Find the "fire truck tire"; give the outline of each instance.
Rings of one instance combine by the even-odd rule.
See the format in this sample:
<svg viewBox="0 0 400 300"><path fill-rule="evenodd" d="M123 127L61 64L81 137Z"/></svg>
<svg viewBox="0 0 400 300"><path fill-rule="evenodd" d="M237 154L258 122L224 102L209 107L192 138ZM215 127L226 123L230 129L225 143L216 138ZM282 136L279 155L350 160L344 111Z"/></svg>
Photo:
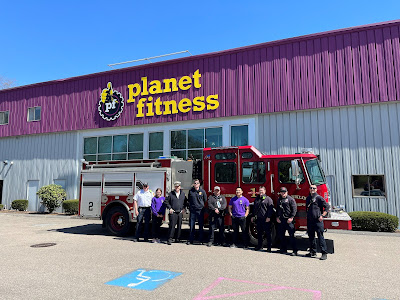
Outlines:
<svg viewBox="0 0 400 300"><path fill-rule="evenodd" d="M111 234L119 236L125 236L130 232L131 226L131 225L129 221L129 216L128 212L125 207L120 206L116 206L112 208L111 208L106 217L106 225L107 229Z"/></svg>
<svg viewBox="0 0 400 300"><path fill-rule="evenodd" d="M258 237L257 232L256 223L251 221L251 218L249 218L248 224L247 229L248 227L249 240L251 245L257 246L258 242ZM275 246L277 242L277 235L276 224L273 222L272 221L271 228L271 234L272 246ZM267 244L266 238L264 235L263 242L263 246L266 246Z"/></svg>

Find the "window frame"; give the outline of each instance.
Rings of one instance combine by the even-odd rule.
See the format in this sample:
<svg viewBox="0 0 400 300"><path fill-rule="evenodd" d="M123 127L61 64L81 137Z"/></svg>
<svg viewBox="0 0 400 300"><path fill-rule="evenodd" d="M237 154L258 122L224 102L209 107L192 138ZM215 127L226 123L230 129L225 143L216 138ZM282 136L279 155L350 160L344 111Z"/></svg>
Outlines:
<svg viewBox="0 0 400 300"><path fill-rule="evenodd" d="M385 175L383 174L353 174L351 175L352 191L352 197L355 198L378 198L385 199L387 198L386 185ZM370 184L370 182L369 178L373 176L375 177L377 176L381 176L382 178L382 183L384 191L379 190L386 195L382 196L376 196L366 195L368 196L361 195L357 195L355 194L354 181L354 176L367 176L368 178L368 184ZM369 192L371 191L370 189Z"/></svg>
<svg viewBox="0 0 400 300"><path fill-rule="evenodd" d="M149 159L157 159L159 156L163 156L164 154L164 131L153 131L148 133L148 153ZM153 133L161 133L162 135L161 149L154 150L150 150L150 138L151 134L155 134ZM154 157L152 158L152 154L154 154L157 153L159 154L162 153L161 155L157 155L157 157Z"/></svg>
<svg viewBox="0 0 400 300"><path fill-rule="evenodd" d="M41 106L34 106L32 107L28 107L27 116L27 122L36 122L41 121L41 113L42 111ZM31 110L34 109L34 119L32 120L29 119L29 114L30 110ZM40 108L38 109L40 109L39 119L36 119L36 109Z"/></svg>
<svg viewBox="0 0 400 300"><path fill-rule="evenodd" d="M229 126L229 135L230 139L229 140L230 146L235 147L244 146L248 146L249 142L249 124L234 124ZM247 126L247 144L243 145L233 145L233 144L232 137L233 139L232 128L235 127L245 127L243 126Z"/></svg>
<svg viewBox="0 0 400 300"><path fill-rule="evenodd" d="M241 164L241 180L243 184L265 184L266 180L267 169L267 165L265 161L243 161ZM243 180L244 176L242 175L244 174L243 167L244 169L244 164L248 164L251 163L256 163L257 165L257 170L259 170L260 172L259 165L262 164L264 165L264 173L263 180L265 181L259 181L261 182L256 181L250 182L246 182Z"/></svg>
<svg viewBox="0 0 400 300"><path fill-rule="evenodd" d="M291 181L287 182L282 182L280 176L280 164L283 162L289 162L289 164L291 164L291 160L279 160L277 166L278 174L277 178L279 183L284 184L295 184L294 180L292 183ZM300 169L303 176L303 178L300 184L304 183L306 178L305 173L305 172L300 164ZM290 178L290 173L289 175L289 180Z"/></svg>
<svg viewBox="0 0 400 300"><path fill-rule="evenodd" d="M224 162L218 162L214 164L214 182L220 184L236 184L237 180L237 163L235 162L226 161ZM233 163L235 173L236 173L234 177L234 181L233 182L229 181L230 182L217 181L217 165L224 165L228 164L232 165Z"/></svg>
<svg viewBox="0 0 400 300"><path fill-rule="evenodd" d="M8 125L9 123L9 110L5 111L2 111L1 110L0 115L3 114L4 114L4 118L3 116L4 120L6 115L7 117L7 122L1 123L0 124L1 125Z"/></svg>

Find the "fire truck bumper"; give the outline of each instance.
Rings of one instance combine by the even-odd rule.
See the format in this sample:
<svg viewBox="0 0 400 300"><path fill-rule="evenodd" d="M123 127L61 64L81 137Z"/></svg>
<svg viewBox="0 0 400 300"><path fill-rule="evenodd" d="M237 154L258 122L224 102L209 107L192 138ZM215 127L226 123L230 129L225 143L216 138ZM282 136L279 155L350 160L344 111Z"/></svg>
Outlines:
<svg viewBox="0 0 400 300"><path fill-rule="evenodd" d="M337 229L348 230L352 230L352 224L350 216L345 212L331 212L329 218L324 218L324 228L327 229Z"/></svg>

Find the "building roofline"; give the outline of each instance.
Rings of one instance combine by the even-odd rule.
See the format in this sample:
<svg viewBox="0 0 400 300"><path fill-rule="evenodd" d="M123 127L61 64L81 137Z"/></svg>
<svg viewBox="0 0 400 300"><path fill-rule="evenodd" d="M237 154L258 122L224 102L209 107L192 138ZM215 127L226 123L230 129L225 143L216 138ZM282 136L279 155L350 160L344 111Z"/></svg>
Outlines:
<svg viewBox="0 0 400 300"><path fill-rule="evenodd" d="M331 36L359 31L374 29L395 25L400 25L400 19L394 20L370 24L351 27L316 33L266 42L257 44L224 50L179 58L157 62L113 70L104 71L60 79L36 83L0 90L1 93L17 90L48 85L94 77L109 74L117 74L121 72L125 72L166 65L206 58L223 55L236 53L251 50L281 45L318 38Z"/></svg>

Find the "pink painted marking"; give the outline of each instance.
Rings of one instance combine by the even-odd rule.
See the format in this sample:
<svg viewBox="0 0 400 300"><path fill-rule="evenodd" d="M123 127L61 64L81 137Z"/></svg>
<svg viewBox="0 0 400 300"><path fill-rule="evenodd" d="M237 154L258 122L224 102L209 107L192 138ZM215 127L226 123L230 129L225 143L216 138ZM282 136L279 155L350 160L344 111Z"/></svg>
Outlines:
<svg viewBox="0 0 400 300"><path fill-rule="evenodd" d="M231 297L236 296L252 294L257 293L269 292L277 290L284 290L284 289L300 291L305 292L309 292L313 294L313 300L321 300L321 291L312 290L308 289L297 288L284 286L280 286L263 283L235 279L220 277L211 284L211 285L204 289L200 294L196 296L193 300L199 300L214 299ZM224 280L229 281L245 283L264 286L268 286L270 288L264 289L254 290L242 292L228 294L224 294L211 296L206 296L207 294Z"/></svg>

